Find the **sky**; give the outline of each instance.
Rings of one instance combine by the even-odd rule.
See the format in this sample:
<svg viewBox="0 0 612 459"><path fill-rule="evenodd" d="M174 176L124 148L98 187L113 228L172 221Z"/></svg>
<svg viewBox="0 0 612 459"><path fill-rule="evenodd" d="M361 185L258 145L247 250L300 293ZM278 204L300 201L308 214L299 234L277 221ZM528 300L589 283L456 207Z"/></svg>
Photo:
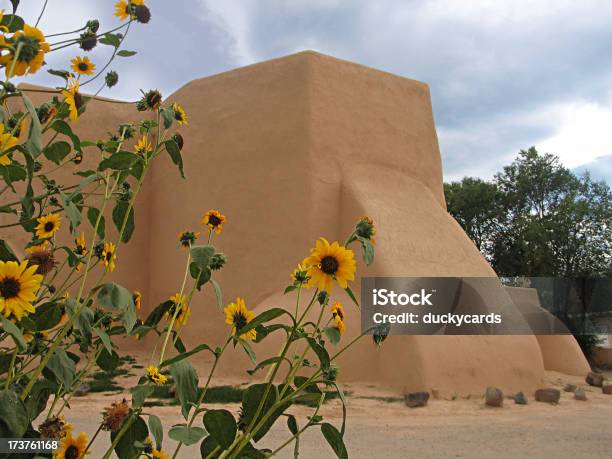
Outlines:
<svg viewBox="0 0 612 459"><path fill-rule="evenodd" d="M119 71L120 79L118 86L101 94L111 97L132 100L139 98L139 89L159 88L165 96L192 80L241 66L309 49L429 83L446 180L456 180L468 175L489 179L521 151L533 145L540 151L558 154L563 164L579 173L588 170L594 178L612 181L612 2L608 0L152 0L146 0L153 17L148 25L134 24L123 48L139 51L132 59L117 58L109 68ZM99 18L102 31L119 25L113 14L113 0L50 0L39 25L45 34L77 29L90 18ZM77 50L69 48L48 55L48 68L65 68ZM36 22L43 1L23 0L20 10L27 22ZM59 84L55 78L41 71L27 81L47 85ZM110 49L93 51L95 62L103 65ZM0 0L0 8L10 9L9 0Z"/></svg>

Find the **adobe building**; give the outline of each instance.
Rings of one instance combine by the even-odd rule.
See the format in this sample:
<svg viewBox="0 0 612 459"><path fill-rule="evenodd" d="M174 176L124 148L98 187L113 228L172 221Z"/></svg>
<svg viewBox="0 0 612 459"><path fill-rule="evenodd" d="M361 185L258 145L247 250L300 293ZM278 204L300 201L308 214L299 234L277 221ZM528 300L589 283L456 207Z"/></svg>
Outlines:
<svg viewBox="0 0 612 459"><path fill-rule="evenodd" d="M183 105L190 123L180 129L185 141L183 156L187 180L182 180L176 168L165 155L154 166L136 206L137 229L132 243L120 250L114 279L130 288L142 291L144 308L149 310L180 289L187 254L178 247L177 234L184 230L199 230L201 213L211 208L220 209L229 218L221 235L213 237L213 244L229 256L229 262L216 278L221 285L225 304L240 296L258 313L269 307L294 308L294 296L282 294L293 268L308 254L317 237L343 241L361 215L371 215L378 227L375 264L366 269L357 250L358 270L354 288L359 295L359 276L412 276L493 277L497 276L445 207L442 164L427 84L313 52L307 51L189 82L166 99ZM540 386L546 368L583 376L590 369L572 335L541 338L534 336L462 336L390 336L379 349L367 336L339 360L341 380L369 382L396 389L433 391L441 396L481 394L489 384L510 392L531 392ZM208 287L195 297L189 322L183 333L188 348L202 342L220 345L229 332L222 312L217 308L212 290ZM100 100L79 121L75 129L86 138L99 138L119 124L140 117L133 105ZM344 343L360 332L360 313L343 291L336 287L331 299L343 302L348 315ZM222 373L244 376L252 364L238 347L221 366ZM260 360L277 354L279 334L253 346ZM505 301L524 301L538 307L528 295L509 295L501 286L495 295ZM46 95L31 93L37 103ZM18 244L28 238L12 235Z"/></svg>

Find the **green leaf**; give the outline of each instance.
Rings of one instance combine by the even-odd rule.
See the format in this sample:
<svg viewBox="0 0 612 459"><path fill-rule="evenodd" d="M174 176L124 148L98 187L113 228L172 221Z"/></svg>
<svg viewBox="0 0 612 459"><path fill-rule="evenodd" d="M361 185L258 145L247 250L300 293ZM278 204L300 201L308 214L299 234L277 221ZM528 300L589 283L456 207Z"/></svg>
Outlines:
<svg viewBox="0 0 612 459"><path fill-rule="evenodd" d="M118 152L103 160L102 160L98 166L98 171L103 171L108 169L117 170L127 170L131 168L134 163L138 160L138 156L132 152L122 151Z"/></svg>
<svg viewBox="0 0 612 459"><path fill-rule="evenodd" d="M65 350L61 348L57 348L50 358L46 366L46 368L52 372L58 382L63 383L64 387L69 388L72 384L76 370L75 362L69 357Z"/></svg>
<svg viewBox="0 0 612 459"><path fill-rule="evenodd" d="M183 442L187 446L193 445L202 439L206 435L206 431L202 428L193 426L189 427L185 425L178 425L171 428L168 433L169 437L178 442Z"/></svg>
<svg viewBox="0 0 612 459"><path fill-rule="evenodd" d="M97 327L92 328L96 334L100 339L108 352L108 353L112 353L113 352L112 343L109 336L108 335L105 331Z"/></svg>
<svg viewBox="0 0 612 459"><path fill-rule="evenodd" d="M1 239L0 240L0 261L5 261L3 262L12 261L18 261L17 257L15 255L5 240Z"/></svg>
<svg viewBox="0 0 612 459"><path fill-rule="evenodd" d="M308 382L309 378L302 376L294 376L294 383L297 391L300 388L306 392L314 394L322 394L322 393L315 381L312 381L305 386L304 385Z"/></svg>
<svg viewBox="0 0 612 459"><path fill-rule="evenodd" d="M259 325L269 321L277 318L284 314L289 315L294 323L295 322L291 313L281 308L273 308L263 312L257 316L238 331L236 335L240 336L249 331L256 328Z"/></svg>
<svg viewBox="0 0 612 459"><path fill-rule="evenodd" d="M163 121L163 125L165 129L169 129L171 126L175 118L175 113L173 109L169 108L165 108L161 110L161 113Z"/></svg>
<svg viewBox="0 0 612 459"><path fill-rule="evenodd" d="M15 163L4 166L0 166L0 173L7 184L14 190L16 190L10 185L14 182L22 181L26 179L27 175L26 171L23 167Z"/></svg>
<svg viewBox="0 0 612 459"><path fill-rule="evenodd" d="M198 377L196 371L185 359L174 363L170 367L170 372L173 378L180 403L181 403L182 413L186 420L192 405L196 403L198 396L198 391L197 387L198 381Z"/></svg>
<svg viewBox="0 0 612 459"><path fill-rule="evenodd" d="M109 33L111 32L107 33L99 39L99 43L106 45L112 46L116 48L120 47L121 41L121 37L119 34Z"/></svg>
<svg viewBox="0 0 612 459"><path fill-rule="evenodd" d="M87 216L88 220L93 228L95 228L98 217L100 210L94 207L90 207L87 212ZM98 236L101 240L105 239L105 219L104 215L102 215L98 224L97 231Z"/></svg>
<svg viewBox="0 0 612 459"><path fill-rule="evenodd" d="M298 433L299 429L297 422L297 421L294 415L289 415L287 419L287 425L290 431L294 436Z"/></svg>
<svg viewBox="0 0 612 459"><path fill-rule="evenodd" d="M221 287L220 286L214 279L210 279L210 281L214 288L216 299L217 305L219 308L223 308L222 293Z"/></svg>
<svg viewBox="0 0 612 459"><path fill-rule="evenodd" d="M192 262L200 269L203 270L209 267L211 257L215 254L215 248L210 245L206 245L202 246L198 245L196 246L192 246L190 250Z"/></svg>
<svg viewBox="0 0 612 459"><path fill-rule="evenodd" d="M148 423L149 429L155 440L156 444L156 449L161 451L163 440L163 429L162 424L160 418L153 414L149 414Z"/></svg>
<svg viewBox="0 0 612 459"><path fill-rule="evenodd" d="M73 144L74 150L81 151L80 139L72 130L72 129L68 123L64 121L59 119L55 119L51 124L51 128L57 132L65 135L70 138Z"/></svg>
<svg viewBox="0 0 612 459"><path fill-rule="evenodd" d="M26 408L15 392L3 389L0 393L0 423L2 426L0 433L3 437L9 437L20 438L24 435L28 428L29 424Z"/></svg>
<svg viewBox="0 0 612 459"><path fill-rule="evenodd" d="M252 348L250 344L246 341L242 339L237 340L241 346L254 364L256 364L257 360L255 353Z"/></svg>
<svg viewBox="0 0 612 459"><path fill-rule="evenodd" d="M208 432L222 448L227 449L234 441L237 431L237 427L236 422L232 414L226 410L221 409L219 410L209 410L204 414L203 421L205 427Z"/></svg>
<svg viewBox="0 0 612 459"><path fill-rule="evenodd" d="M360 306L353 292L349 286L346 287L348 288L344 289L351 299L357 306L358 307Z"/></svg>
<svg viewBox="0 0 612 459"><path fill-rule="evenodd" d="M216 355L214 350L206 344L200 344L190 351L182 353L169 359L164 360L158 367L161 368L174 364L204 350L208 350L214 355Z"/></svg>
<svg viewBox="0 0 612 459"><path fill-rule="evenodd" d="M330 360L329 355L326 349L318 343L312 338L308 336L307 340L310 346L317 355L320 361L322 371L324 371L328 369L330 365Z"/></svg>
<svg viewBox="0 0 612 459"><path fill-rule="evenodd" d="M196 265L197 264L192 262L189 267L192 278L197 280L196 285L199 292L202 286L210 280L212 275L212 272L209 267L202 270Z"/></svg>
<svg viewBox="0 0 612 459"><path fill-rule="evenodd" d="M258 363L253 369L247 371L248 374L252 375L257 371L267 366L278 362L283 359L279 356L275 356L262 361L262 362Z"/></svg>
<svg viewBox="0 0 612 459"><path fill-rule="evenodd" d="M123 225L126 218L126 214L129 207L129 203L125 201L119 201L114 208L112 214L113 221L118 231L120 231ZM127 243L131 238L135 228L134 217L134 208L131 206L129 215L126 222L122 237L122 241Z"/></svg>
<svg viewBox="0 0 612 459"><path fill-rule="evenodd" d="M46 148L44 149L43 153L45 157L56 164L60 164L63 159L70 153L71 149L70 144L64 141L59 141L51 144Z"/></svg>
<svg viewBox="0 0 612 459"><path fill-rule="evenodd" d="M108 283L101 286L98 292L98 300L101 305L110 308L116 308L122 310L123 314L122 318L127 332L131 332L136 323L137 317L132 295L126 288L114 283Z"/></svg>
<svg viewBox="0 0 612 459"><path fill-rule="evenodd" d="M19 350L23 351L27 348L27 344L20 329L11 321L7 319L2 315L0 313L0 320L2 324L3 329L10 335L11 335L19 349Z"/></svg>
<svg viewBox="0 0 612 459"><path fill-rule="evenodd" d="M329 326L324 329L325 334L333 345L337 345L340 341L341 337L339 330L335 327L334 327Z"/></svg>
<svg viewBox="0 0 612 459"><path fill-rule="evenodd" d="M49 397L57 391L58 384L47 379L40 379L36 381L24 403L27 413L29 419L36 419L46 408Z"/></svg>
<svg viewBox="0 0 612 459"><path fill-rule="evenodd" d="M299 288L297 287L299 286L291 285L287 287L286 287L284 291L284 294L290 293L291 292Z"/></svg>
<svg viewBox="0 0 612 459"><path fill-rule="evenodd" d="M104 371L113 371L118 367L120 363L120 359L117 353L112 349L110 353L105 349L100 352L100 353L96 361L97 365Z"/></svg>
<svg viewBox="0 0 612 459"><path fill-rule="evenodd" d="M42 142L41 138L42 130L35 108L29 98L22 92L22 98L25 106L30 115L31 120L30 123L30 129L28 139L25 145L25 147L32 157L35 158L42 152Z"/></svg>
<svg viewBox="0 0 612 459"><path fill-rule="evenodd" d="M170 139L164 142L166 151L167 151L173 163L178 166L181 177L185 178L183 167L183 162L181 153L180 149L178 145L174 139Z"/></svg>
<svg viewBox="0 0 612 459"><path fill-rule="evenodd" d="M336 455L339 459L348 459L348 454L346 448L344 444L343 439L338 430L332 425L328 423L322 423L321 426L321 431L326 440L333 450Z"/></svg>
<svg viewBox="0 0 612 459"><path fill-rule="evenodd" d="M361 243L363 251L363 259L367 266L371 265L374 260L374 248L372 243L370 239L365 238L357 236L357 238Z"/></svg>
<svg viewBox="0 0 612 459"><path fill-rule="evenodd" d="M81 222L81 213L78 207L68 197L61 189L59 193L62 200L62 204L65 212L69 219L71 224L71 230L74 234L74 232Z"/></svg>
<svg viewBox="0 0 612 459"><path fill-rule="evenodd" d="M126 57L130 57L138 53L136 51L120 50L121 51L117 52L117 56Z"/></svg>
<svg viewBox="0 0 612 459"><path fill-rule="evenodd" d="M135 408L140 408L143 404L147 397L149 397L154 391L154 387L151 385L140 385L135 387L130 390L132 394L132 406Z"/></svg>
<svg viewBox="0 0 612 459"><path fill-rule="evenodd" d="M278 397L278 389L272 384L264 401L264 396L268 384L264 383L261 384L255 384L250 386L244 391L242 405L243 421L247 426L257 424L263 417L267 413L271 410ZM289 401L281 404L278 408L271 413L260 429L254 434L253 439L256 442L263 438L278 418L291 404ZM263 407L256 420L254 420L256 411L263 399ZM285 396L291 393L286 391Z"/></svg>
<svg viewBox="0 0 612 459"><path fill-rule="evenodd" d="M201 459L208 459L212 457L213 459L217 459L221 451L220 447L213 437L209 435L201 442L200 449ZM212 455L215 450L217 451L217 455Z"/></svg>
<svg viewBox="0 0 612 459"><path fill-rule="evenodd" d="M50 74L61 78L68 82L68 81L70 77L70 72L63 70L48 69L47 72Z"/></svg>
<svg viewBox="0 0 612 459"><path fill-rule="evenodd" d="M140 453L139 449L135 446L135 442L144 442L148 435L148 430L146 422L139 416L130 426L118 442L114 449L119 459L133 459L139 457ZM114 441L119 431L111 432L111 441Z"/></svg>
<svg viewBox="0 0 612 459"><path fill-rule="evenodd" d="M5 14L0 24L1 25L7 27L9 32L13 33L24 28L24 21L21 17L14 14ZM13 4L13 12L15 12L16 8L14 5L16 0L10 0Z"/></svg>

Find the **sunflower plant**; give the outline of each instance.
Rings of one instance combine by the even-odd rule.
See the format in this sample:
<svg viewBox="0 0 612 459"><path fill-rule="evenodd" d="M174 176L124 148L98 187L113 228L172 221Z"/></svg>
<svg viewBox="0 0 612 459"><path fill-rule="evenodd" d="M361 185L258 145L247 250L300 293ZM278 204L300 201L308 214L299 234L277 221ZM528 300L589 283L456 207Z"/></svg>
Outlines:
<svg viewBox="0 0 612 459"><path fill-rule="evenodd" d="M59 440L54 452L40 452L37 457L82 458L91 453L94 442L103 443L104 459L114 454L121 459L178 457L180 449L197 446L202 458L255 458L272 456L292 444L297 457L302 432L317 426L338 457L348 457L343 439L346 420L345 397L337 381L336 359L363 335L343 344L346 312L338 297L331 301L333 289L349 301L357 302L350 286L357 271L352 245L360 245L367 266L373 261L375 227L370 217L362 217L344 243L319 238L311 251L290 275L291 283L283 292L296 296L292 307L268 309L257 316L243 297L224 305L216 273L223 269L229 258L213 244L227 228L228 218L215 208L202 213L201 228L180 232L177 244L185 253L185 275L173 294L140 319L142 295L111 280L120 258L120 248L131 241L136 223L134 204L151 167L160 155L168 154L183 178L182 137L177 129L190 121L186 111L177 103L166 106L159 90L143 91L133 110L148 115L137 122L126 120L102 139L82 139L73 129L77 123L87 123L88 103L104 89L114 87L120 76L109 67L117 56L128 57L136 53L123 48L131 26L148 23L152 15L144 0L119 1L114 5L117 23L101 33L99 20L93 19L77 30L47 36L37 26L48 4L44 1L38 21L31 25L18 15L19 1L13 0L11 15L0 10L0 67L6 78L0 82L0 165L3 231L21 231L29 237L24 247L17 247L3 233L0 244L0 437ZM138 382L129 389L129 399L113 402L101 412L99 426L90 438L70 423L70 405L78 387L95 369L115 370L120 360L117 338L129 336L141 339L148 335L155 345ZM250 376L261 375L261 381L246 388L239 413L209 408L204 401L220 361L234 346L243 349L253 361ZM218 346L202 343L188 350L181 339L181 331L188 326L194 300L205 287L214 290L220 316L227 324L227 338ZM36 90L14 85L12 80L42 71L48 53L72 47L76 54L59 69L45 69L62 83L53 90ZM173 381L184 423L164 427L162 419L143 407L156 388ZM339 394L343 407L340 427L327 423L318 412L331 390ZM261 448L258 443L282 416L289 430L287 440L273 449ZM273 333L283 335L278 355L261 361L256 358L257 344ZM198 388L199 376L190 362L205 351L214 357L202 389ZM291 405L307 400L314 413L300 421L291 412ZM94 49L99 45L111 47L111 56L106 63L96 62ZM27 97L30 91L49 93L49 100L37 106ZM72 171L73 181L64 184L55 173L63 168ZM164 432L177 443L172 452L164 449ZM81 91L96 82L100 87L90 96ZM86 156L92 169L79 167ZM116 237L111 237L110 224L116 228Z"/></svg>

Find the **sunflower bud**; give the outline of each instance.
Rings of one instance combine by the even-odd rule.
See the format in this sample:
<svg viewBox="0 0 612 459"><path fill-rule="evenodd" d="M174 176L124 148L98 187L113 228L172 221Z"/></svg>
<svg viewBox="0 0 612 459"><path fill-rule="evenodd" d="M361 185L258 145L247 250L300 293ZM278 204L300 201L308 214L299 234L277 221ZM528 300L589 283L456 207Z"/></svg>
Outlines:
<svg viewBox="0 0 612 459"><path fill-rule="evenodd" d="M98 20L96 19L92 19L94 20L89 20L86 24L86 28L90 31L94 33L96 33L98 30L100 25Z"/></svg>
<svg viewBox="0 0 612 459"><path fill-rule="evenodd" d="M113 71L109 71L106 75L105 77L105 81L106 85L110 88L116 85L118 82L119 77L117 72Z"/></svg>
<svg viewBox="0 0 612 459"><path fill-rule="evenodd" d="M151 14L149 9L146 5L142 4L143 5L134 5L133 11L133 15L138 22L141 23L145 24L149 22L151 18Z"/></svg>
<svg viewBox="0 0 612 459"><path fill-rule="evenodd" d="M120 125L119 130L120 135L122 135L124 140L128 140L134 137L135 131L134 127L130 124L126 123Z"/></svg>
<svg viewBox="0 0 612 459"><path fill-rule="evenodd" d="M220 270L224 266L227 261L227 258L225 254L221 253L216 253L211 257L210 261L209 266L211 270Z"/></svg>
<svg viewBox="0 0 612 459"><path fill-rule="evenodd" d="M157 90L150 90L145 93L143 93L143 97L137 102L137 111L144 111L149 110L154 111L158 109L162 101L161 93Z"/></svg>
<svg viewBox="0 0 612 459"><path fill-rule="evenodd" d="M74 164L78 165L79 163L80 165L83 159L83 156L81 152L77 152L74 157L73 160Z"/></svg>
<svg viewBox="0 0 612 459"><path fill-rule="evenodd" d="M329 295L327 291L323 290L319 292L317 296L317 299L320 305L324 305L328 302L329 298Z"/></svg>
<svg viewBox="0 0 612 459"><path fill-rule="evenodd" d="M184 145L184 141L183 136L179 133L175 133L172 137L172 138L178 146L180 151L181 150L182 150Z"/></svg>
<svg viewBox="0 0 612 459"><path fill-rule="evenodd" d="M373 220L367 216L363 216L356 225L356 235L363 238L372 240L376 232Z"/></svg>
<svg viewBox="0 0 612 459"><path fill-rule="evenodd" d="M6 82L2 81L4 82L0 82L0 84L4 89L7 94L11 94L16 92L17 91L17 87L12 83L10 82Z"/></svg>
<svg viewBox="0 0 612 459"><path fill-rule="evenodd" d="M79 40L79 47L85 51L90 51L96 47L98 41L95 33L90 31L86 31L80 35Z"/></svg>
<svg viewBox="0 0 612 459"><path fill-rule="evenodd" d="M34 172L38 172L43 169L41 168L43 167L42 163L38 161L34 161L33 168Z"/></svg>
<svg viewBox="0 0 612 459"><path fill-rule="evenodd" d="M52 111L51 105L48 103L44 103L36 109L37 116L41 124L45 124L49 119L51 115Z"/></svg>

